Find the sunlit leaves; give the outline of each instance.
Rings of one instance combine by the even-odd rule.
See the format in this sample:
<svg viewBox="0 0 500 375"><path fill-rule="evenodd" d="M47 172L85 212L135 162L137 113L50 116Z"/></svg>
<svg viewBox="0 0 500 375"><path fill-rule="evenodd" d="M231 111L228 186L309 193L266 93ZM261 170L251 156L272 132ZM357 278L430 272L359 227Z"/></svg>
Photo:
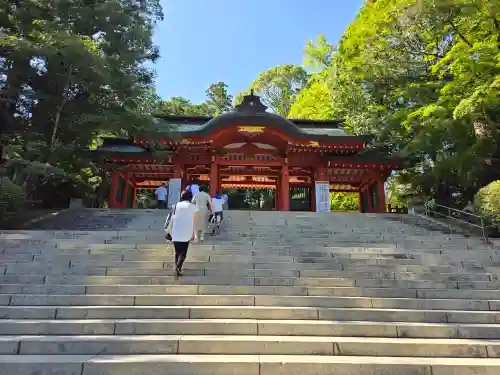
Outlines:
<svg viewBox="0 0 500 375"><path fill-rule="evenodd" d="M308 80L308 73L300 66L288 64L284 64L270 69L259 74L259 75L245 92L237 95L234 102L237 104L241 103L242 96L248 94L252 88L255 93L260 96L263 103L267 106L275 113L284 117L287 116L300 91L304 88Z"/></svg>
<svg viewBox="0 0 500 375"><path fill-rule="evenodd" d="M413 184L424 184L423 189L413 189L445 200L460 201L461 195L475 190L477 185L481 184L485 162L496 152L500 117L500 98L498 85L500 46L500 5L499 1L467 0L381 0L367 3L357 18L346 30L331 68L333 106L348 123L354 133L373 132L380 144L388 144L418 158L416 173L406 172ZM482 129L478 138L478 128Z"/></svg>

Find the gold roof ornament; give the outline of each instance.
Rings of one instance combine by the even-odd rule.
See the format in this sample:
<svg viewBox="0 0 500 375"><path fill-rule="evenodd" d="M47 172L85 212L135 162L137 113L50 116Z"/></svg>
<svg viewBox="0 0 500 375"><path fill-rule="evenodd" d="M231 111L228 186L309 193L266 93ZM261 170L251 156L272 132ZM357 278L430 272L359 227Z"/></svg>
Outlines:
<svg viewBox="0 0 500 375"><path fill-rule="evenodd" d="M259 133L263 133L265 127L261 126L238 126L238 132L244 132L252 134Z"/></svg>

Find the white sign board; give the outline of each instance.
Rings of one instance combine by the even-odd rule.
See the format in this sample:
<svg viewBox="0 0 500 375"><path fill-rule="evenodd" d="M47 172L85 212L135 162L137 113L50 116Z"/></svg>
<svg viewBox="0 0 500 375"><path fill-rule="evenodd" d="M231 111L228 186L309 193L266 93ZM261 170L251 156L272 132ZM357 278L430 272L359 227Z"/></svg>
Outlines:
<svg viewBox="0 0 500 375"><path fill-rule="evenodd" d="M169 180L168 185L168 206L170 207L180 201L181 187L181 179L179 178L173 178Z"/></svg>
<svg viewBox="0 0 500 375"><path fill-rule="evenodd" d="M330 201L329 182L316 182L315 185L316 207L316 212L330 212L331 203Z"/></svg>

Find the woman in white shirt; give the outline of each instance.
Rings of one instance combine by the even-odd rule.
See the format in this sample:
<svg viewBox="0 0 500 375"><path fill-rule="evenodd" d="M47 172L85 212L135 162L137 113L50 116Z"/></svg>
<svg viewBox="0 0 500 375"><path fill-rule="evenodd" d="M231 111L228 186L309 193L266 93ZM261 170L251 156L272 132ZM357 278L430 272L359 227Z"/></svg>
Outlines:
<svg viewBox="0 0 500 375"><path fill-rule="evenodd" d="M209 213L213 211L211 197L206 191L208 189L203 185L199 187L199 192L195 195L192 203L195 204L198 209L196 216L195 235L195 243L199 240L203 241L205 233L208 228L208 221Z"/></svg>
<svg viewBox="0 0 500 375"><path fill-rule="evenodd" d="M177 203L174 207L175 212L172 218L173 220L171 236L172 236L172 240L175 250L175 271L177 277L182 276L182 267L187 255L189 244L194 237L194 232L196 221L196 214L199 210L195 205L191 203L192 193L188 191L184 191L181 196L181 202Z"/></svg>

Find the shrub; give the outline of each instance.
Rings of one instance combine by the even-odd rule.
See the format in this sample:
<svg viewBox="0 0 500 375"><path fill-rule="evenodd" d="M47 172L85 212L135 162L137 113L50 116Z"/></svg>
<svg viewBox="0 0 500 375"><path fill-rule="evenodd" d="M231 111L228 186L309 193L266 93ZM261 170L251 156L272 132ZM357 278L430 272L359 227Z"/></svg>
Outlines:
<svg viewBox="0 0 500 375"><path fill-rule="evenodd" d="M21 209L22 209L25 202L25 195L24 190L20 186L16 184L6 177L2 177L0 180L0 223L8 221L12 216L14 214Z"/></svg>
<svg viewBox="0 0 500 375"><path fill-rule="evenodd" d="M482 188L478 192L475 197L474 203L474 207L475 211L478 215L484 216L489 224L493 224L497 226L500 224L500 180L497 180Z"/></svg>

